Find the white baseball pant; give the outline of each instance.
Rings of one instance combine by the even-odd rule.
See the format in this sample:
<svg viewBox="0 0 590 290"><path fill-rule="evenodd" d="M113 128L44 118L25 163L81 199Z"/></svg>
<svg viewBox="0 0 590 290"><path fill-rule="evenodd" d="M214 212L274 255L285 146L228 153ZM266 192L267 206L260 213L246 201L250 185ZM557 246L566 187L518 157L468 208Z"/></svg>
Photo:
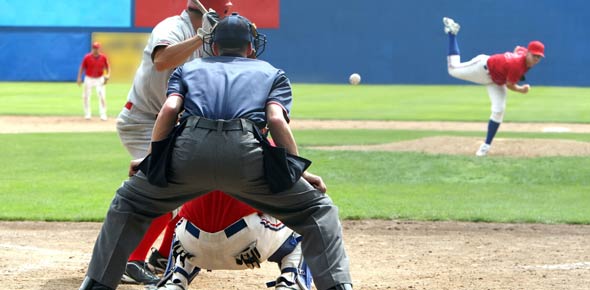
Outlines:
<svg viewBox="0 0 590 290"><path fill-rule="evenodd" d="M156 119L156 115L142 112L138 110L132 105L130 110L124 107L118 116L116 126L121 142L134 159L146 157L149 146L151 142L152 132Z"/></svg>
<svg viewBox="0 0 590 290"><path fill-rule="evenodd" d="M467 62L461 63L460 55L451 55L447 57L448 67L448 73L455 78L486 86L491 103L491 119L496 122L501 123L503 119L504 112L506 107L506 103L507 89L505 85L498 85L493 82L489 74L487 67L487 61L490 56L481 54Z"/></svg>
<svg viewBox="0 0 590 290"><path fill-rule="evenodd" d="M106 110L106 91L105 87L104 82L105 81L103 76L96 78L85 76L83 86L83 96L82 94L83 103L84 115L86 119L91 119L90 97L92 93L92 88L96 86L96 91L99 98L99 112L101 119L105 120L107 119Z"/></svg>
<svg viewBox="0 0 590 290"><path fill-rule="evenodd" d="M264 262L292 235L293 231L282 224L279 220L266 214L260 215L255 213L246 216L233 225L238 231L228 231L229 227L225 230L214 233L209 233L196 228L193 224L182 218L179 222L176 228L176 236L186 251L194 256L191 260L192 264L204 269L214 270L218 269L231 270L248 269L248 265L236 263L236 256L241 253L250 246L255 246L260 255L259 262ZM302 255L299 248L297 252L299 257ZM285 265L284 266L296 267L299 265ZM275 226L280 224L280 228Z"/></svg>

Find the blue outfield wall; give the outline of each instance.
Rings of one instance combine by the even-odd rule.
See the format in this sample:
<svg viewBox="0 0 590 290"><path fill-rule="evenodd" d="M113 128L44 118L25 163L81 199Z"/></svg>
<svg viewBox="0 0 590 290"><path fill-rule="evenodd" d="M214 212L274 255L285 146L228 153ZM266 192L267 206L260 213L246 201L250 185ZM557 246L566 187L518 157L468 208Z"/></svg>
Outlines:
<svg viewBox="0 0 590 290"><path fill-rule="evenodd" d="M0 32L0 64L2 68L0 71L0 79L4 80L19 81L75 81L81 61L83 56L90 51L90 33L84 33L30 32Z"/></svg>
<svg viewBox="0 0 590 290"><path fill-rule="evenodd" d="M275 31L265 30L270 41L263 57L285 70L293 81L302 82L342 83L347 81L349 75L354 72L360 73L364 83L395 84L460 84L465 82L451 79L446 72L447 36L443 33L442 16L448 16L456 19L462 26L459 38L463 59L467 60L479 54L493 54L512 50L516 44L525 45L531 40L538 39L546 44L546 58L527 74L527 81L534 85L590 86L590 78L586 75L590 63L590 1L584 0L557 1L553 0L417 0L408 1L388 0L331 0L323 1L301 0L281 0L281 28Z"/></svg>
<svg viewBox="0 0 590 290"><path fill-rule="evenodd" d="M260 30L268 36L268 47L262 58L285 70L293 82L324 83L345 83L352 72L361 73L363 83L378 84L461 84L465 82L453 79L446 73L447 37L443 32L442 17L448 16L456 19L462 27L458 37L463 59L467 60L479 54L493 54L512 50L517 45L525 45L531 40L542 40L546 45L546 58L527 74L527 81L533 85L576 86L590 86L586 71L590 64L590 1L584 0L411 0L329 0L323 1L301 0L282 0L280 4L280 28L276 30ZM106 23L96 23L94 27L81 27L74 23L71 27L27 27L27 21L19 20L20 28L0 23L0 66L14 68L0 70L0 80L74 80L81 57L89 51L90 36L92 32L111 31L146 31L132 27L124 28L123 22L132 20L129 12L136 0L108 0L101 10L125 12L129 19L121 20L104 19L110 27L100 27ZM42 57L45 69L38 71L27 64L36 62L30 56ZM0 8L13 5L19 1L0 0ZM35 0L47 11L49 1ZM77 10L67 16L80 20ZM86 1L68 0L63 3L81 3ZM97 19L95 15L89 15L87 19ZM47 45L60 42L58 46Z"/></svg>

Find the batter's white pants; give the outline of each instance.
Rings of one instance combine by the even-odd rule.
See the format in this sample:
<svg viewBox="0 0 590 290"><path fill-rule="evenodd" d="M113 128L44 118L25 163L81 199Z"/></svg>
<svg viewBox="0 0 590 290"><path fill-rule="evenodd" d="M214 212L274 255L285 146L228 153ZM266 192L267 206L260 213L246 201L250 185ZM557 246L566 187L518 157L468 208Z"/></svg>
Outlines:
<svg viewBox="0 0 590 290"><path fill-rule="evenodd" d="M469 61L461 63L460 55L451 55L447 57L448 67L448 73L455 78L486 86L491 103L491 110L492 114L491 119L499 123L502 123L502 117L506 107L506 103L507 89L505 85L497 85L492 80L487 69L487 61L490 56L481 54L477 56Z"/></svg>
<svg viewBox="0 0 590 290"><path fill-rule="evenodd" d="M96 91L99 98L99 112L101 119L105 120L107 119L106 108L106 91L104 83L104 77L100 77L96 78L85 76L83 87L83 96L82 94L83 103L84 115L86 119L91 119L90 97L92 93L92 88L96 86Z"/></svg>
<svg viewBox="0 0 590 290"><path fill-rule="evenodd" d="M152 132L156 118L156 114L150 114L137 110L133 105L130 110L124 107L118 116L116 125L118 134L123 145L128 151L134 159L146 157L149 146L151 142Z"/></svg>

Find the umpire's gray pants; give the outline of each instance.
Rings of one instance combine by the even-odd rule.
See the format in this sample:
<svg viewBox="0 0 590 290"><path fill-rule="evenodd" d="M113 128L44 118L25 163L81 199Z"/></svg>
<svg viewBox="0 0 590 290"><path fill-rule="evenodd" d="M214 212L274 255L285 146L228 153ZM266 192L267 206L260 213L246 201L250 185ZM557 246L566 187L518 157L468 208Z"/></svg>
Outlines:
<svg viewBox="0 0 590 290"><path fill-rule="evenodd" d="M311 270L317 289L322 290L344 283L352 284L349 272L349 262L343 246L342 231L337 208L329 197L314 188L302 178L289 190L276 194L270 191L263 174L263 159L262 148L251 132L245 131L220 131L188 126L178 138L172 154L168 187L162 188L151 185L141 172L127 180L117 191L110 207L95 245L87 275L91 278L114 289L119 283L129 255L135 248L143 236L153 218L173 210L187 201L213 190L221 190L259 210L280 219L283 223L304 237L302 244L303 255Z"/></svg>

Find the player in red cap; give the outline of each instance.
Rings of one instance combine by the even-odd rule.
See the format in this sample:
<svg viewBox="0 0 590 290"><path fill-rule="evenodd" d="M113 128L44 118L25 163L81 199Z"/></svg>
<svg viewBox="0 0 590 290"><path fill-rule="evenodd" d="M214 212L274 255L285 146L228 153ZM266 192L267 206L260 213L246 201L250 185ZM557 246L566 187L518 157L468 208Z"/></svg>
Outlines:
<svg viewBox="0 0 590 290"><path fill-rule="evenodd" d="M519 85L518 82L523 81L526 72L541 61L544 56L544 45L539 41L531 41L527 48L517 46L513 52L507 52L500 54L495 54L490 56L482 54L477 56L468 62L461 62L459 47L456 37L461 26L451 18L443 17L444 31L449 35L448 71L450 75L456 78L479 84L486 85L491 102L491 116L489 121L486 139L476 152L476 156L486 156L490 149L492 141L503 119L506 106L507 89L525 94L530 90L530 84L525 84Z"/></svg>
<svg viewBox="0 0 590 290"><path fill-rule="evenodd" d="M85 72L83 91L83 106L85 119L91 119L90 98L91 92L93 87L96 87L97 94L99 98L99 110L101 120L107 120L106 107L106 92L104 87L110 76L110 68L107 57L102 53L98 52L101 46L99 42L93 42L91 52L85 55L80 66L77 78L77 84L80 86L82 82L82 73Z"/></svg>

